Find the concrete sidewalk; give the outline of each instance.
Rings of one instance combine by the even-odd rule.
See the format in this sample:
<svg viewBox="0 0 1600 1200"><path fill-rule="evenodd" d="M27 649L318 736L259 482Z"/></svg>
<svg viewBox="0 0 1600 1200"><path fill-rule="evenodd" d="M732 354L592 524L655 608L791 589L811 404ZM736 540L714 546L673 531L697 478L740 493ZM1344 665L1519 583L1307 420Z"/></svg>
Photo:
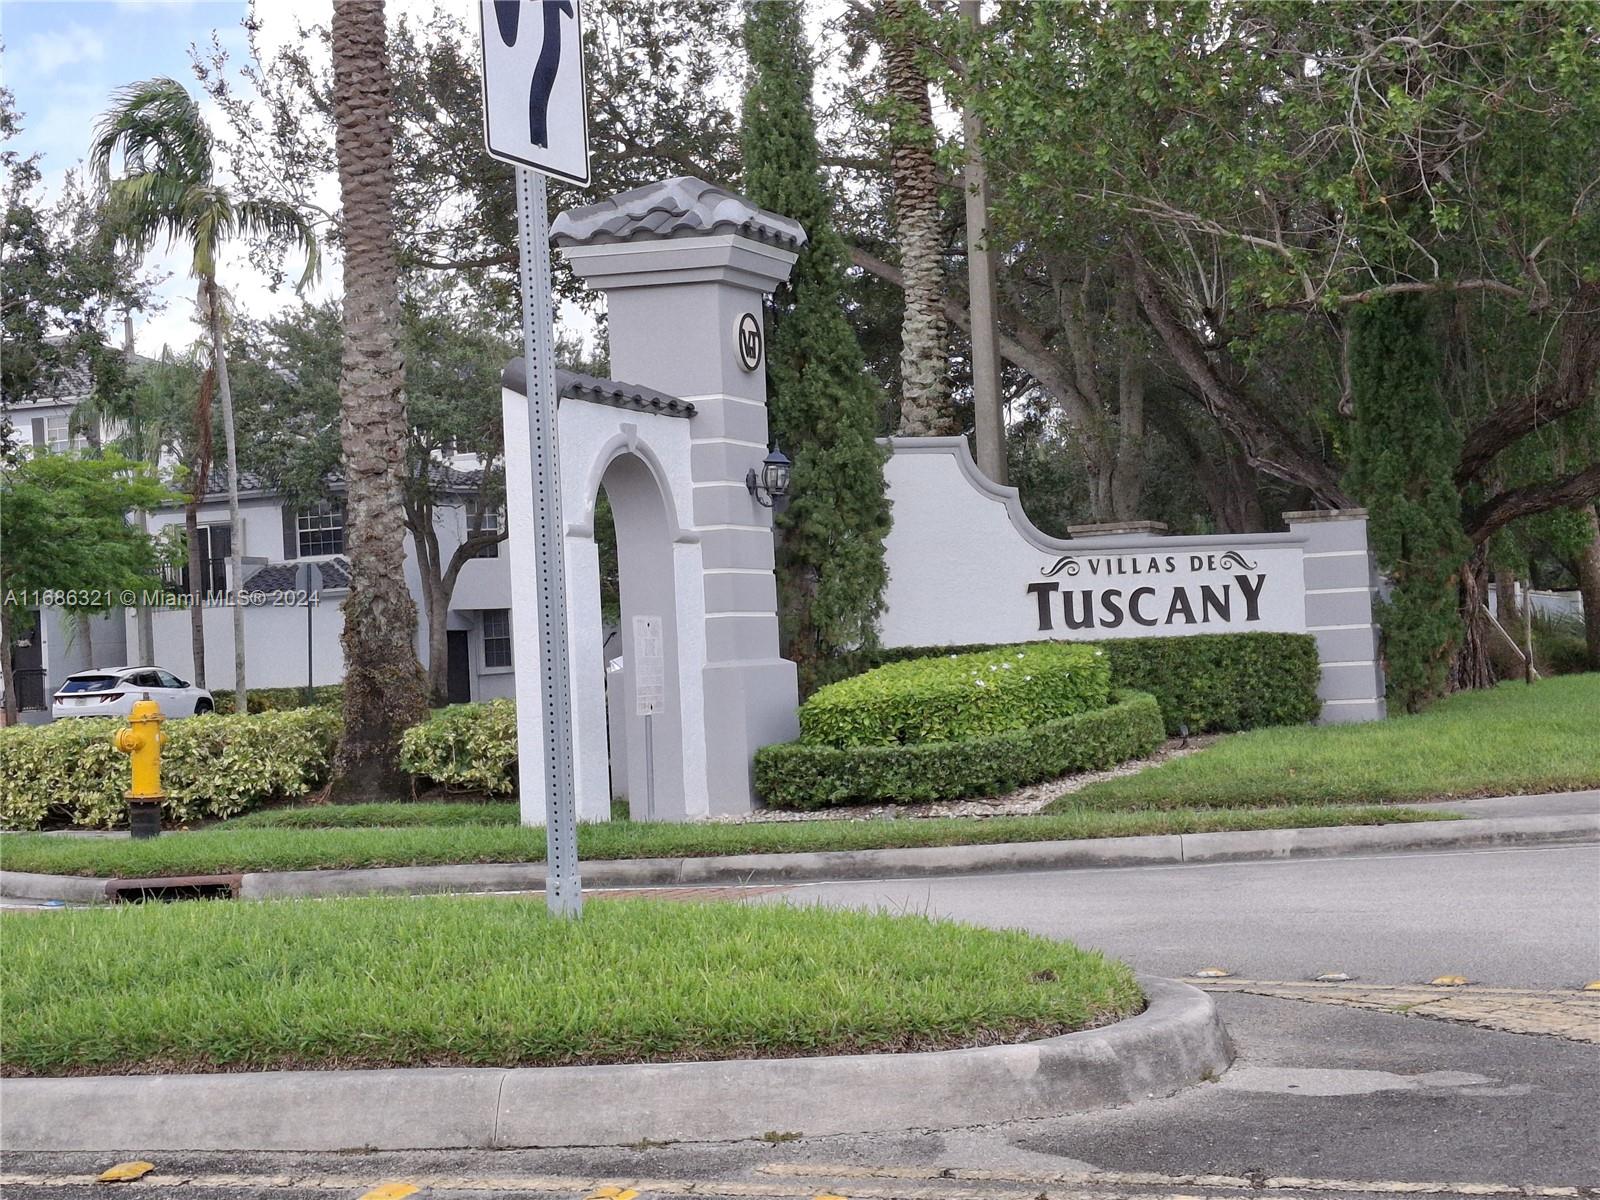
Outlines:
<svg viewBox="0 0 1600 1200"><path fill-rule="evenodd" d="M581 867L585 885L597 888L712 886L933 877L970 874L1362 855L1500 846L1527 846L1600 841L1600 790L1526 797L1502 797L1406 806L1459 812L1469 819L1449 822L1351 826L877 850L733 855L701 858L588 861ZM237 897L251 899L372 894L462 893L539 890L545 885L543 863L504 863L245 873L231 878ZM0 896L21 899L54 899L91 903L109 898L109 889L138 882L0 871Z"/></svg>

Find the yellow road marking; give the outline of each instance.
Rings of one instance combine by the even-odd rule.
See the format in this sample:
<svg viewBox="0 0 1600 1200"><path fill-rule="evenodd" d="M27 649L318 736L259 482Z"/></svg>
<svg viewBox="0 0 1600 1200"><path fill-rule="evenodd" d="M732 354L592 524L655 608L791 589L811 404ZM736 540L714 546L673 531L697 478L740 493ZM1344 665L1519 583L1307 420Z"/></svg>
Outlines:
<svg viewBox="0 0 1600 1200"><path fill-rule="evenodd" d="M365 1193L359 1200L402 1200L419 1192L420 1188L410 1182L389 1182L381 1185Z"/></svg>
<svg viewBox="0 0 1600 1200"><path fill-rule="evenodd" d="M98 1182L124 1182L138 1180L155 1169L155 1165L147 1161L136 1160L117 1164L109 1168L96 1177Z"/></svg>

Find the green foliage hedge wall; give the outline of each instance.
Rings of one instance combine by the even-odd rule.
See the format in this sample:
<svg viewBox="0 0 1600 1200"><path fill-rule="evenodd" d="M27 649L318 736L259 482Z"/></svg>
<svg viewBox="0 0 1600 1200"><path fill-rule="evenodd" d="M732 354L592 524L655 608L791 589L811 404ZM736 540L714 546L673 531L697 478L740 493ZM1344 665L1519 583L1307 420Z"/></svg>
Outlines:
<svg viewBox="0 0 1600 1200"><path fill-rule="evenodd" d="M486 703L453 705L437 712L428 720L406 730L402 736L400 759L402 769L446 787L495 795L511 795L517 792L517 739L515 701L500 698Z"/></svg>
<svg viewBox="0 0 1600 1200"><path fill-rule="evenodd" d="M799 721L803 743L841 747L942 742L1024 728L1104 706L1110 690L1110 668L1104 652L1098 647L1057 642L1042 642L971 653L922 658L891 664L822 688L799 708Z"/></svg>
<svg viewBox="0 0 1600 1200"><path fill-rule="evenodd" d="M1110 658L1113 685L1149 692L1158 699L1168 734L1175 735L1183 723L1193 732L1228 732L1267 726L1310 722L1318 717L1322 708L1317 693L1321 673L1315 638L1310 635L1249 633L1187 637L1124 639L1101 643Z"/></svg>
<svg viewBox="0 0 1600 1200"><path fill-rule="evenodd" d="M162 757L163 819L176 823L234 815L272 800L297 798L325 781L342 724L337 713L314 708L240 716L210 715L166 721L163 728L168 740ZM48 821L67 821L78 826L112 828L126 824L125 792L130 780L129 759L111 746L112 733L125 723L108 719L82 719L0 729L0 828L33 830Z"/></svg>
<svg viewBox="0 0 1600 1200"><path fill-rule="evenodd" d="M1109 706L1016 730L962 740L908 745L858 746L846 749L795 742L765 747L755 754L755 787L767 804L779 808L808 810L853 803L909 803L995 794L1068 773L1100 769L1151 753L1164 739L1161 714L1153 696L1121 691Z"/></svg>
<svg viewBox="0 0 1600 1200"><path fill-rule="evenodd" d="M1234 731L1270 725L1302 723L1315 720L1322 708L1316 694L1321 674L1314 637L1308 634L1244 633L1162 638L1130 638L1072 645L1099 645L1110 662L1112 688L1140 689L1157 697L1169 734L1177 734L1180 724L1187 724L1192 733ZM854 669L863 672L886 663L995 649L979 646L883 648L857 658Z"/></svg>
<svg viewBox="0 0 1600 1200"><path fill-rule="evenodd" d="M306 706L304 688L251 688L248 694L248 711L253 713L299 709ZM343 699L343 687L339 684L317 686L312 689L311 706L342 711ZM235 693L218 691L212 695L218 713L231 713L235 711Z"/></svg>

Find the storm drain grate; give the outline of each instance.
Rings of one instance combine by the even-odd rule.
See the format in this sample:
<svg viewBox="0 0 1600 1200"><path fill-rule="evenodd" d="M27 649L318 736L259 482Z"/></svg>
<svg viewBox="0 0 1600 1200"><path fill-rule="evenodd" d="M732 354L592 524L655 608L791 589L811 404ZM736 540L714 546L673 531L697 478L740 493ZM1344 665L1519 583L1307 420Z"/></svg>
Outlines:
<svg viewBox="0 0 1600 1200"><path fill-rule="evenodd" d="M235 899L239 898L242 875L235 874L162 877L145 879L116 879L108 881L105 888L107 899L114 903L166 902L201 899Z"/></svg>

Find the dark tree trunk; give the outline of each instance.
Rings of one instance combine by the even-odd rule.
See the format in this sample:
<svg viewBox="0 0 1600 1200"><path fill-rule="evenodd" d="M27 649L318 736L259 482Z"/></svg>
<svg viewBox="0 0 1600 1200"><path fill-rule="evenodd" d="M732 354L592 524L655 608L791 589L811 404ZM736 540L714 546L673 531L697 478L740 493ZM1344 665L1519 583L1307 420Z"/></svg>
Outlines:
<svg viewBox="0 0 1600 1200"><path fill-rule="evenodd" d="M1492 687L1496 679L1490 652L1490 633L1486 612L1488 570L1486 549L1480 545L1475 548L1460 574L1460 611L1462 624L1461 639L1450 671L1449 689L1455 691Z"/></svg>
<svg viewBox="0 0 1600 1200"><path fill-rule="evenodd" d="M1600 670L1600 514L1592 504L1584 512L1592 537L1579 560L1579 589L1583 604L1587 655L1587 664L1590 670Z"/></svg>
<svg viewBox="0 0 1600 1200"><path fill-rule="evenodd" d="M409 782L398 764L398 742L403 730L427 717L425 681L414 647L418 612L404 580L403 483L407 436L403 362L397 341L400 319L397 249L393 229L393 106L383 0L335 0L331 33L334 79L337 162L345 220L344 341L340 386L342 439L347 487L347 553L351 562L351 588L344 605L344 735L335 760L332 794L346 800L390 798L406 794Z"/></svg>
<svg viewBox="0 0 1600 1200"><path fill-rule="evenodd" d="M1516 628L1520 625L1520 616L1515 591L1516 581L1515 574L1508 569L1502 568L1494 571L1495 599L1495 616L1502 628L1514 636Z"/></svg>
<svg viewBox="0 0 1600 1200"><path fill-rule="evenodd" d="M194 496L185 505L185 527L189 585L188 592L193 680L196 687L206 688L206 674L202 566L199 542L198 503Z"/></svg>
<svg viewBox="0 0 1600 1200"><path fill-rule="evenodd" d="M5 604L0 603L0 687L3 691L3 708L0 712L0 725L10 726L17 722L19 712L15 685L9 610Z"/></svg>

